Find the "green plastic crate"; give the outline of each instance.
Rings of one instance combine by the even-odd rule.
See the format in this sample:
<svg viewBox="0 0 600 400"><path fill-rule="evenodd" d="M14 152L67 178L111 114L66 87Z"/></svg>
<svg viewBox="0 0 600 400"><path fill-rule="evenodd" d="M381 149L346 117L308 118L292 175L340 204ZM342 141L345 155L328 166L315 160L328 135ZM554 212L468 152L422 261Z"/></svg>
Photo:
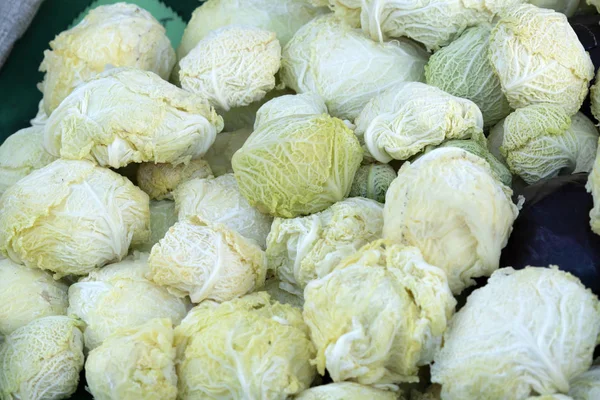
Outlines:
<svg viewBox="0 0 600 400"><path fill-rule="evenodd" d="M36 85L43 80L43 73L38 71L39 66L43 59L43 51L49 48L49 42L60 32L67 29L80 20L87 9L98 4L106 4L115 3L120 0L103 0L94 2L87 0L44 0L39 10L28 29L21 39L17 41L4 66L0 70L0 144L10 135L18 130L30 126L29 121L36 115L42 95ZM198 7L202 2L197 0L163 0L164 4L169 7L187 23L194 9ZM167 29L169 37L176 48L183 32L181 26L173 26L174 22L164 19L160 21ZM158 9L163 5L157 0L121 0L139 5L157 16L153 7Z"/></svg>

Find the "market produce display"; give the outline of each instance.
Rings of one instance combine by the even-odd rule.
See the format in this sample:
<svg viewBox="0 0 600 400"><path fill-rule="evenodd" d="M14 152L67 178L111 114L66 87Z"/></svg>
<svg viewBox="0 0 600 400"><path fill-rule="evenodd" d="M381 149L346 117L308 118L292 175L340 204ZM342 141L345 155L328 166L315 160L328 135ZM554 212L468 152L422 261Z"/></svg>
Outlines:
<svg viewBox="0 0 600 400"><path fill-rule="evenodd" d="M570 16L595 16L600 27L600 3L592 0L417 0L207 0L193 12L176 51L160 21L138 4L119 3L91 8L78 24L58 34L43 54L40 111L0 146L0 400L59 400L87 391L96 400L600 400L600 246L600 87L589 51L595 48L569 22Z"/></svg>

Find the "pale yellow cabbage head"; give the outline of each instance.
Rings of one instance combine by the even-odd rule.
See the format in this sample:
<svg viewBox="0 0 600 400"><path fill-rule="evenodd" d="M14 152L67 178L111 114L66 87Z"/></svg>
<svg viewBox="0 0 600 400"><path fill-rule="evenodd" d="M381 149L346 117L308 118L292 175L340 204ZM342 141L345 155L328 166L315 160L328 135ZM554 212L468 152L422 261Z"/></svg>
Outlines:
<svg viewBox="0 0 600 400"><path fill-rule="evenodd" d="M90 352L85 363L86 379L87 385L95 400L175 400L177 393L177 378L174 361L176 353L173 344L174 337L171 319L153 319L141 325L127 329L120 330L106 339L101 345Z"/></svg>
<svg viewBox="0 0 600 400"><path fill-rule="evenodd" d="M236 232L219 223L210 223L197 216L176 223L159 243L153 247L149 260L150 272L149 276L156 284L167 287L169 291L180 297L189 295L193 303L201 303L205 298L221 302L245 295L263 286L266 278L266 258L264 253L254 241L245 238Z"/></svg>
<svg viewBox="0 0 600 400"><path fill-rule="evenodd" d="M584 114L578 113L569 118L561 106L550 104L537 104L515 110L494 130L493 135L502 137L502 143L499 150L511 171L530 184L562 174L568 173L589 172L593 166L599 135L597 128Z"/></svg>
<svg viewBox="0 0 600 400"><path fill-rule="evenodd" d="M102 72L107 65L119 67L132 67L154 72L164 79L168 78L175 63L175 53L165 33L165 28L147 11L133 4L120 3L93 8L78 25L59 34L50 44L51 50L44 51L44 58L39 70L46 73L40 88L44 95L44 105L46 113L50 115L69 94L74 90L76 86Z"/></svg>
<svg viewBox="0 0 600 400"><path fill-rule="evenodd" d="M590 58L564 14L551 10L539 8L529 4L523 4L507 10L491 33L489 56L492 65L511 107L518 108L540 103L551 103L561 107L568 116L575 114L580 108L588 92L588 85L594 76L594 67Z"/></svg>
<svg viewBox="0 0 600 400"><path fill-rule="evenodd" d="M9 136L0 146L0 196L11 186L19 180L32 172L49 164L57 158L44 151L43 145L43 134L44 130L43 126L30 126L32 127L22 129Z"/></svg>
<svg viewBox="0 0 600 400"><path fill-rule="evenodd" d="M375 201L363 198L350 198L336 203L324 211L307 216L288 219L276 217L267 240L267 251L268 269L275 271L282 283L281 288L291 293L301 296L305 286L311 281L323 277L329 273L346 257L353 254L368 243L381 238L383 223L383 205Z"/></svg>
<svg viewBox="0 0 600 400"><path fill-rule="evenodd" d="M51 274L47 272L22 266L15 263L8 259L0 259L0 335L6 335L38 318L56 315L66 315L68 304L67 292L68 286L61 282L53 279Z"/></svg>
<svg viewBox="0 0 600 400"><path fill-rule="evenodd" d="M261 125L269 121L279 118L296 115L310 115L327 114L328 112L323 100L319 95L312 93L303 93L305 94L287 95L274 98L266 103L257 110L254 126L255 131Z"/></svg>
<svg viewBox="0 0 600 400"><path fill-rule="evenodd" d="M169 200L162 200L158 201L152 200L150 203L150 236L148 240L142 243L132 246L132 248L138 251L149 253L154 245L160 241L174 224L178 221L175 203Z"/></svg>
<svg viewBox="0 0 600 400"><path fill-rule="evenodd" d="M341 382L339 383L332 383L325 385L313 387L301 393L293 399L298 400L363 400L367 399L372 400L403 400L404 398L398 393L379 389L351 382Z"/></svg>
<svg viewBox="0 0 600 400"><path fill-rule="evenodd" d="M341 120L324 114L318 115L287 116L270 121L260 126L233 156L232 164L240 191L250 204L260 211L274 216L290 218L321 211L346 197L349 193L354 176L362 160L363 152L358 141L353 133Z"/></svg>
<svg viewBox="0 0 600 400"><path fill-rule="evenodd" d="M550 395L532 396L527 398L527 400L576 400L578 399L573 399L572 397L560 394L552 394Z"/></svg>
<svg viewBox="0 0 600 400"><path fill-rule="evenodd" d="M333 272L308 284L304 292L305 299L303 317L310 329L311 338L317 349L316 367L321 375L327 370L334 382L353 381L363 384L393 387L399 382L418 382L418 366L430 364L441 343L441 338L453 313L456 302L453 298L444 271L427 263L417 248L398 245L382 239L365 246L358 252L341 262Z"/></svg>
<svg viewBox="0 0 600 400"><path fill-rule="evenodd" d="M154 283L147 278L150 271L148 267L148 254L136 253L122 261L93 272L87 277L69 287L69 305L68 314L76 316L86 323L84 335L86 349L91 350L99 346L107 338L120 329L127 329L135 327L155 318L170 318L173 324L178 324L186 314L188 302L173 295L165 288Z"/></svg>
<svg viewBox="0 0 600 400"><path fill-rule="evenodd" d="M473 278L489 275L499 267L500 253L507 242L512 229L512 225L518 214L517 206L511 201L512 191L495 178L489 165L485 160L457 147L437 148L426 154L413 163L405 163L387 192L384 213L383 238L419 248L427 262L443 269L446 273L453 293L458 294L465 288L474 284Z"/></svg>
<svg viewBox="0 0 600 400"><path fill-rule="evenodd" d="M324 13L328 9L312 7L310 0L246 0L241 8L238 0L210 0L205 2L194 11L186 28L177 53L178 59L181 59L191 51L200 40L216 29L230 25L242 25L251 26L274 32L282 46L286 44L297 30L316 16Z"/></svg>
<svg viewBox="0 0 600 400"><path fill-rule="evenodd" d="M586 186L587 191L592 194L594 206L590 212L590 224L592 231L599 235L600 235L600 155L597 154L594 163L592 170L589 175L588 180ZM600 143L599 141L597 151L600 152Z"/></svg>
<svg viewBox="0 0 600 400"><path fill-rule="evenodd" d="M82 334L80 330L83 324L79 320L64 316L47 316L31 322L8 335L0 346L0 398L5 399L41 400L48 399L62 399L69 398L76 390L78 385L80 372L84 365L83 342Z"/></svg>
<svg viewBox="0 0 600 400"><path fill-rule="evenodd" d="M422 151L426 146L439 144L446 139L466 139L483 130L483 117L477 105L471 101L453 96L433 86L418 82L407 82L395 85L370 100L355 120L356 126L355 132L360 141L364 143L370 155L379 162L387 163L394 159L405 160Z"/></svg>
<svg viewBox="0 0 600 400"><path fill-rule="evenodd" d="M211 32L199 41L197 45L184 57L179 62L179 78L182 88L199 95L208 100L210 104L222 110L229 110L233 107L243 107L261 99L271 90L275 87L275 75L279 69L281 57L281 46L274 32L253 27L241 26L228 26Z"/></svg>
<svg viewBox="0 0 600 400"><path fill-rule="evenodd" d="M213 145L209 149L203 158L209 163L214 176L218 177L227 173L232 173L233 169L231 165L231 160L235 152L241 148L253 131L251 127L229 132L222 132L218 134Z"/></svg>
<svg viewBox="0 0 600 400"><path fill-rule="evenodd" d="M192 309L175 331L175 342L177 349L178 396L182 399L222 398L235 399L285 400L309 387L316 373L310 361L315 355L314 347L309 338L307 328L302 318L301 311L289 305L284 305L271 301L267 293L262 292L249 295L220 304L208 300Z"/></svg>
<svg viewBox="0 0 600 400"><path fill-rule="evenodd" d="M492 21L496 14L506 8L510 8L526 0L483 0L473 1L451 0L363 0L360 17L361 27L374 40L382 42L390 38L408 37L425 45L428 50L436 50L451 43L468 27Z"/></svg>
<svg viewBox="0 0 600 400"><path fill-rule="evenodd" d="M69 274L84 275L105 264L119 260L127 255L130 245L146 242L149 236L149 200L146 194L121 175L87 161L58 160L30 174L9 188L0 199L0 251L15 262L55 272L55 279Z"/></svg>
<svg viewBox="0 0 600 400"><path fill-rule="evenodd" d="M208 162L201 159L195 159L186 164L177 164L179 165L167 164L141 163L137 172L137 185L154 200L172 199L172 191L176 189L178 185L186 181L196 178L205 178L212 177L213 173Z"/></svg>
<svg viewBox="0 0 600 400"><path fill-rule="evenodd" d="M575 400L591 400L600 399L600 366L598 358L589 370L573 378L569 383L570 386L568 394Z"/></svg>
<svg viewBox="0 0 600 400"><path fill-rule="evenodd" d="M421 47L406 39L382 43L374 42L362 32L347 25L333 14L316 18L301 28L284 48L282 55L282 67L280 75L285 84L299 93L313 92L321 96L332 116L353 121L370 99L395 83L406 81L424 81L424 67L427 62L428 55Z"/></svg>
<svg viewBox="0 0 600 400"><path fill-rule="evenodd" d="M435 358L432 368L432 381L442 385L442 399L447 400L484 399L511 399L520 400L543 393L569 393L569 380L590 368L593 353L600 331L600 304L596 296L582 285L577 278L556 268L527 267L523 270L516 271L511 268L500 269L492 275L486 286L473 292L469 297L466 304L453 318L444 336L444 346Z"/></svg>
<svg viewBox="0 0 600 400"><path fill-rule="evenodd" d="M193 179L181 184L173 194L178 214L178 218L182 221L196 215L209 222L223 224L246 238L255 241L261 248L265 249L267 236L271 229L272 217L261 213L250 205L240 192L234 175L229 173L216 178L198 179Z"/></svg>
<svg viewBox="0 0 600 400"><path fill-rule="evenodd" d="M363 197L375 200L381 203L385 203L385 197L388 189L393 180L397 177L397 173L392 167L387 164L374 163L372 164L361 165L355 175L349 195L351 197Z"/></svg>
<svg viewBox="0 0 600 400"><path fill-rule="evenodd" d="M488 57L490 32L493 27L489 24L483 24L467 30L458 38L449 45L435 52L430 58L425 68L425 74L427 83L455 96L473 101L481 109L485 126L492 126L511 112L511 108L502 90L499 79L495 74Z"/></svg>
<svg viewBox="0 0 600 400"><path fill-rule="evenodd" d="M92 160L103 166L118 168L133 163L147 162L180 164L204 155L223 127L223 121L202 97L185 91L163 80L155 73L129 68L115 68L98 75L74 90L51 115L46 125L44 146L50 154L63 158Z"/></svg>

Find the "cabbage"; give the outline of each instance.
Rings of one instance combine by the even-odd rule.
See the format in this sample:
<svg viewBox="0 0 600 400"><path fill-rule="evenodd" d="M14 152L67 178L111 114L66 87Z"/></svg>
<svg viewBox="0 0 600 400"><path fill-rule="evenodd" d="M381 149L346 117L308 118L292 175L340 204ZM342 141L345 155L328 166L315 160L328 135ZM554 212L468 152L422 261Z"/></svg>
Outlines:
<svg viewBox="0 0 600 400"><path fill-rule="evenodd" d="M85 322L84 336L86 349L91 350L99 346L108 337L119 330L133 328L155 318L170 318L174 324L178 324L187 313L187 302L169 293L166 288L156 285L145 277L150 271L148 267L148 254L136 253L118 263L112 264L92 273L69 287L69 305L68 314L76 316Z"/></svg>
<svg viewBox="0 0 600 400"><path fill-rule="evenodd" d="M442 385L442 398L446 400L485 399L524 399L539 394L565 393L569 392L569 380L588 369L592 362L592 356L600 331L600 304L596 296L583 286L577 278L556 268L528 267L517 272L511 268L500 269L493 274L486 286L473 292L469 297L465 306L454 316L444 337L444 346L435 358L432 368L432 381Z"/></svg>
<svg viewBox="0 0 600 400"><path fill-rule="evenodd" d="M315 375L315 369L310 362L315 353L300 311L291 306L272 302L266 293L261 292L220 304L207 300L193 309L175 330L175 343L177 348L178 397L183 399L202 398L284 400L308 388Z"/></svg>
<svg viewBox="0 0 600 400"><path fill-rule="evenodd" d="M149 200L147 195L119 174L86 161L58 160L30 174L9 188L0 199L0 251L15 262L54 272L56 279L69 274L84 275L110 262L117 261L126 256L130 246L146 242L149 237Z"/></svg>
<svg viewBox="0 0 600 400"><path fill-rule="evenodd" d="M36 400L69 398L75 391L78 385L80 372L84 366L83 343L82 334L80 330L82 323L76 319L64 316L47 316L36 320L12 332L0 346L0 399L19 399Z"/></svg>
<svg viewBox="0 0 600 400"><path fill-rule="evenodd" d="M148 240L142 243L132 246L132 248L138 251L149 253L154 245L159 242L159 240L163 238L171 226L172 226L178 221L175 203L169 200L163 200L159 201L150 201L150 236Z"/></svg>
<svg viewBox="0 0 600 400"><path fill-rule="evenodd" d="M44 101L42 98L38 104L38 111L35 117L31 120L30 119L30 124L33 126L43 126L47 123L48 116L45 111L44 106Z"/></svg>
<svg viewBox="0 0 600 400"><path fill-rule="evenodd" d="M302 115L310 115L327 114L328 112L323 100L319 95L312 93L304 93L306 94L286 95L274 98L266 103L258 109L254 125L254 129L258 129L259 126L269 121L287 116Z"/></svg>
<svg viewBox="0 0 600 400"><path fill-rule="evenodd" d="M419 46L406 39L384 43L373 42L363 32L352 28L333 16L323 16L313 20L300 29L283 50L280 76L285 84L299 93L315 92L323 98L328 109L332 116L353 121L370 99L385 89L398 82L407 81L424 81L424 69L428 56Z"/></svg>
<svg viewBox="0 0 600 400"><path fill-rule="evenodd" d="M261 213L250 205L240 192L234 174L226 174L216 178L202 179L194 179L184 183L174 192L174 196L179 220L185 220L190 217L197 215L212 223L220 223L237 232L246 238L254 240L261 248L265 248L267 236L270 230L273 218Z"/></svg>
<svg viewBox="0 0 600 400"><path fill-rule="evenodd" d="M210 0L205 2L194 11L183 35L180 46L177 50L178 59L181 59L191 51L200 40L216 29L230 25L241 25L252 26L271 31L276 33L277 38L282 45L286 44L297 30L317 15L324 13L327 9L320 9L312 6L309 0L246 0L242 7L237 0Z"/></svg>
<svg viewBox="0 0 600 400"><path fill-rule="evenodd" d="M41 270L28 268L17 264L8 259L0 259L0 335L7 335L19 328L39 318L56 315L66 315L68 304L67 294L68 286L61 282L53 279L51 274Z"/></svg>
<svg viewBox="0 0 600 400"><path fill-rule="evenodd" d="M518 214L517 207L511 202L512 190L496 180L488 163L481 158L459 148L449 147L436 149L424 155L413 163L405 163L387 192L384 213L383 238L419 248L427 262L443 269L447 274L450 288L454 294L458 294L465 288L476 283L473 278L489 275L499 267L501 249L505 247L512 229L512 225Z"/></svg>
<svg viewBox="0 0 600 400"><path fill-rule="evenodd" d="M214 175L218 177L227 173L232 173L233 169L231 165L231 160L235 152L241 148L252 132L252 128L246 128L230 132L223 132L217 135L214 143L209 149L205 155L204 158L209 164Z"/></svg>
<svg viewBox="0 0 600 400"><path fill-rule="evenodd" d="M153 247L149 260L150 272L149 276L156 284L167 287L170 292L181 297L189 295L193 303L199 303L207 298L220 302L242 296L263 286L266 278L266 259L264 253L256 243L243 237L223 224L207 222L196 215L188 220L181 221L175 224L158 244Z"/></svg>
<svg viewBox="0 0 600 400"><path fill-rule="evenodd" d="M133 162L147 162L180 164L202 156L214 142L216 135L223 127L223 121L201 96L191 94L164 81L157 75L150 72L128 68L115 68L99 75L74 90L51 115L45 127L45 148L51 154L60 158L94 160L103 166L118 168Z"/></svg>
<svg viewBox="0 0 600 400"><path fill-rule="evenodd" d="M196 178L205 178L212 177L213 173L208 162L201 159L191 160L188 164L180 164L176 165L170 164L164 164L142 163L137 171L137 185L154 200L172 199L172 192L180 183Z"/></svg>
<svg viewBox="0 0 600 400"><path fill-rule="evenodd" d="M310 330L312 340L317 349L316 367L321 375L326 368L334 382L349 380L363 384L393 387L398 382L418 382L418 367L430 363L441 344L441 337L453 312L456 303L449 288L445 273L440 269L426 263L418 248L395 245L383 239L367 245L340 263L333 272L308 284L304 292L305 299L303 316Z"/></svg>
<svg viewBox="0 0 600 400"><path fill-rule="evenodd" d="M95 400L175 400L177 393L177 379L174 362L175 358L174 337L172 325L170 319L153 319L144 324L128 329L119 330L104 341L104 343L90 352L85 364L86 379L89 390Z"/></svg>
<svg viewBox="0 0 600 400"><path fill-rule="evenodd" d="M32 172L49 164L57 159L45 151L42 145L44 127L36 125L28 128L22 129L9 136L0 146L0 196L11 186L19 180Z"/></svg>
<svg viewBox="0 0 600 400"><path fill-rule="evenodd" d="M366 399L375 400L403 400L396 393L354 383L350 382L343 382L339 383L333 383L321 386L311 388L301 393L294 400L362 400Z"/></svg>
<svg viewBox="0 0 600 400"><path fill-rule="evenodd" d="M80 84L102 72L107 65L137 68L154 72L164 79L168 78L175 62L175 53L165 33L165 28L147 11L133 4L120 3L93 8L78 25L59 34L50 44L51 50L44 51L44 58L39 70L46 73L40 88L44 95L43 101L46 113L50 115L69 94Z"/></svg>
<svg viewBox="0 0 600 400"><path fill-rule="evenodd" d="M396 38L405 36L422 43L430 50L436 50L451 43L468 27L487 22L491 22L495 15L503 10L515 6L525 0L487 0L483 1L439 0L364 0L360 17L362 29L369 34L373 40L383 41L391 37Z"/></svg>
<svg viewBox="0 0 600 400"><path fill-rule="evenodd" d="M492 126L511 112L511 108L501 88L499 80L495 74L488 59L489 41L491 26L486 24L466 30L461 36L449 45L434 53L425 68L426 81L430 85L435 86L452 95L473 101L481 110L485 126Z"/></svg>
<svg viewBox="0 0 600 400"><path fill-rule="evenodd" d="M600 121L600 78L599 80L600 74L600 70L596 76L595 84L591 86L590 93L590 110L597 121ZM600 6L600 0L599 3Z"/></svg>
<svg viewBox="0 0 600 400"><path fill-rule="evenodd" d="M364 143L371 156L380 162L387 163L394 159L405 160L422 151L426 146L439 144L446 139L464 139L481 132L483 128L483 117L477 105L471 101L453 96L435 87L418 82L409 82L393 86L370 100L356 119L356 134L360 141Z"/></svg>
<svg viewBox="0 0 600 400"><path fill-rule="evenodd" d="M320 211L345 198L349 193L355 173L361 163L363 152L354 134L341 120L323 114L315 115L289 116L273 120L260 126L233 156L232 164L240 191L250 204L260 211L274 216L290 218Z"/></svg>
<svg viewBox="0 0 600 400"><path fill-rule="evenodd" d="M275 87L275 75L280 68L281 46L274 33L262 29L251 27L230 26L215 30L207 35L184 57L179 62L179 78L182 88L199 95L208 100L210 104L222 110L229 110L233 107L242 107L262 99L266 93Z"/></svg>
<svg viewBox="0 0 600 400"><path fill-rule="evenodd" d="M588 172L592 170L599 135L598 131L592 122L581 113L577 113L571 118L565 113L562 107L551 104L538 104L516 110L505 119L499 127L494 129L492 136L501 136L501 146L499 150L511 171L529 184L556 176L560 173L569 173ZM500 143L499 137L493 143Z"/></svg>
<svg viewBox="0 0 600 400"><path fill-rule="evenodd" d="M387 164L368 164L366 165L362 165L357 171L353 181L349 197L363 197L375 200L381 203L385 203L385 196L390 185L397 175L396 171L392 167Z"/></svg>
<svg viewBox="0 0 600 400"><path fill-rule="evenodd" d="M508 10L502 17L491 33L489 58L510 105L515 109L538 103L551 103L563 108L565 113L572 116L579 110L588 92L588 84L594 76L594 66L564 14L526 4Z"/></svg>
<svg viewBox="0 0 600 400"><path fill-rule="evenodd" d="M366 244L381 237L383 225L383 208L381 204L373 200L361 198L351 198L336 203L324 211L304 217L298 217L290 219L276 218L268 237L266 254L268 262L268 268L275 271L282 283L281 288L300 296L306 284L315 279L323 277L333 270L340 261L354 253Z"/></svg>

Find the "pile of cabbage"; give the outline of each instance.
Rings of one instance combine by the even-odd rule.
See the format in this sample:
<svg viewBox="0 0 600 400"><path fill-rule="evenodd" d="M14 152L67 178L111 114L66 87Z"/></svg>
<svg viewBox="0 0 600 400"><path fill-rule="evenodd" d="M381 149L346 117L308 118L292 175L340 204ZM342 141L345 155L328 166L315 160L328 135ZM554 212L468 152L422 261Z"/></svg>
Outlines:
<svg viewBox="0 0 600 400"><path fill-rule="evenodd" d="M579 279L553 265L514 269L499 262L523 202L513 191L564 174L589 173L588 188L597 203L590 213L591 228L600 235L600 159L597 155L600 87L592 85L594 66L566 19L570 15L595 12L596 1L508 0L465 2L454 0L247 0L241 8L236 0L208 0L193 12L178 49L173 48L161 24L147 11L133 4L120 3L93 8L80 24L57 35L43 55L40 110L28 127L10 136L0 148L0 399L64 399L76 392L81 375L94 398L103 400L246 399L562 400L600 399L600 361L592 359L600 336L600 301ZM589 94L594 121L579 111Z"/></svg>

